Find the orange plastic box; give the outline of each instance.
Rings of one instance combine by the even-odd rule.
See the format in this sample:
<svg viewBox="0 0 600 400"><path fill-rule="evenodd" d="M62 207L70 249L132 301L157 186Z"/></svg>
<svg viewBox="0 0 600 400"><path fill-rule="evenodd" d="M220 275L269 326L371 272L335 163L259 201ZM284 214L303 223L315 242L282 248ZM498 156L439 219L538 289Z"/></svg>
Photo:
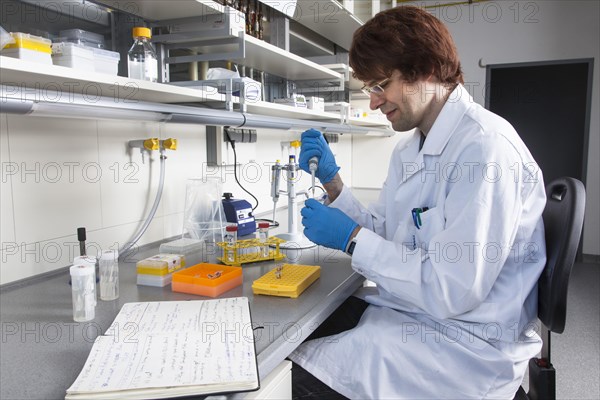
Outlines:
<svg viewBox="0 0 600 400"><path fill-rule="evenodd" d="M225 292L241 285L243 280L241 267L237 267L215 264L201 263L178 272L173 273L171 285L173 291L193 294L211 297L216 297Z"/></svg>

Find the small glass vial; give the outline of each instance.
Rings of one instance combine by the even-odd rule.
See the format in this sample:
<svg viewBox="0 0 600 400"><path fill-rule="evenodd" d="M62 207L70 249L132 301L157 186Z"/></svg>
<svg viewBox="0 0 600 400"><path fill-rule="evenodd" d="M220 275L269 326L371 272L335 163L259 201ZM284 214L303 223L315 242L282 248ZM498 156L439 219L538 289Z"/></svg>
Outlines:
<svg viewBox="0 0 600 400"><path fill-rule="evenodd" d="M119 278L118 255L118 250L107 250L102 253L99 263L100 283L100 299L105 301L116 300L119 296Z"/></svg>
<svg viewBox="0 0 600 400"><path fill-rule="evenodd" d="M144 80L153 82L157 82L158 78L158 67L156 51L150 41L151 35L151 31L149 28L141 27L133 27L133 34L134 42L128 53L128 75L130 78Z"/></svg>
<svg viewBox="0 0 600 400"><path fill-rule="evenodd" d="M237 242L237 231L238 229L237 225L227 225L226 228L225 241L227 245L225 249L225 257L227 262L236 262L236 253L235 246Z"/></svg>
<svg viewBox="0 0 600 400"><path fill-rule="evenodd" d="M95 318L95 307L96 303L95 298L95 275L94 268L87 265L77 264L70 267L73 310L73 319L77 322L82 322L89 321Z"/></svg>
<svg viewBox="0 0 600 400"><path fill-rule="evenodd" d="M83 255L85 256L76 256L73 261L73 265L83 265L91 267L94 273L94 277L93 279L94 283L93 287L94 301L97 302L98 293L97 292L96 284L99 280L99 273L96 269L97 263L97 258L93 256Z"/></svg>
<svg viewBox="0 0 600 400"><path fill-rule="evenodd" d="M266 258L269 257L269 247L268 243L269 233L269 228L270 226L268 222L260 222L259 225L259 239L261 243L260 248L260 253L262 258Z"/></svg>

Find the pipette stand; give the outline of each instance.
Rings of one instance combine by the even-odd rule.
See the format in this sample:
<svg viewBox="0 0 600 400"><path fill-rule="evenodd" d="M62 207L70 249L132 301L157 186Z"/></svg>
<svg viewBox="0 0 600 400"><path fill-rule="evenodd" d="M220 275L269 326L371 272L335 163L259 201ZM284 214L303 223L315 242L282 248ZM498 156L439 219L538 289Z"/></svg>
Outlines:
<svg viewBox="0 0 600 400"><path fill-rule="evenodd" d="M279 245L281 249L304 249L317 246L307 238L299 231L298 222L299 213L298 208L298 197L301 196L308 199L308 193L304 190L300 191L296 191L296 187L299 177L299 165L295 162L295 158L290 157L289 163L285 165L276 164L273 168L279 168L286 172L287 188L287 192L277 191L277 198L279 193L286 194L288 198L288 232L276 235L278 237L287 241ZM274 187L279 187L275 180L272 183Z"/></svg>

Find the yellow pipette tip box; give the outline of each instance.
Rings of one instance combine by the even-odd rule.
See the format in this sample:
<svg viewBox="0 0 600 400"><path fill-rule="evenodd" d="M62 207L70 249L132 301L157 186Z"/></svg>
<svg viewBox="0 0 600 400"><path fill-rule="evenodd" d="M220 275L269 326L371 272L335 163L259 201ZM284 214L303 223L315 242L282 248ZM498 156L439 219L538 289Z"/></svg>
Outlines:
<svg viewBox="0 0 600 400"><path fill-rule="evenodd" d="M277 296L285 297L296 298L307 288L320 277L320 266L288 264L284 264L273 269L253 282L252 287L254 294Z"/></svg>

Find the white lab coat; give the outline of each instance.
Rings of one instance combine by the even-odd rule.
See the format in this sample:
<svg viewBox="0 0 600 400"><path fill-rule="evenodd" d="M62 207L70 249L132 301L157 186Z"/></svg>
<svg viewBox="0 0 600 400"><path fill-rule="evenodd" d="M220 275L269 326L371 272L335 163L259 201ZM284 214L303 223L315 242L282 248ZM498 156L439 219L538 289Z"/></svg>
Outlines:
<svg viewBox="0 0 600 400"><path fill-rule="evenodd" d="M394 150L385 183L378 201L367 210L352 195L347 187L330 206L341 209L361 225L352 261L353 269L378 285L360 294L370 304L356 328L322 340L303 343L290 358L341 394L354 399L480 398L511 399L521 383L529 359L539 352L542 342L533 329L537 320L537 281L546 260L542 213L546 200L542 176L529 151L509 123L475 103L460 84L449 97L419 152L419 135ZM421 226L416 228L411 209L429 207L421 215Z"/></svg>

